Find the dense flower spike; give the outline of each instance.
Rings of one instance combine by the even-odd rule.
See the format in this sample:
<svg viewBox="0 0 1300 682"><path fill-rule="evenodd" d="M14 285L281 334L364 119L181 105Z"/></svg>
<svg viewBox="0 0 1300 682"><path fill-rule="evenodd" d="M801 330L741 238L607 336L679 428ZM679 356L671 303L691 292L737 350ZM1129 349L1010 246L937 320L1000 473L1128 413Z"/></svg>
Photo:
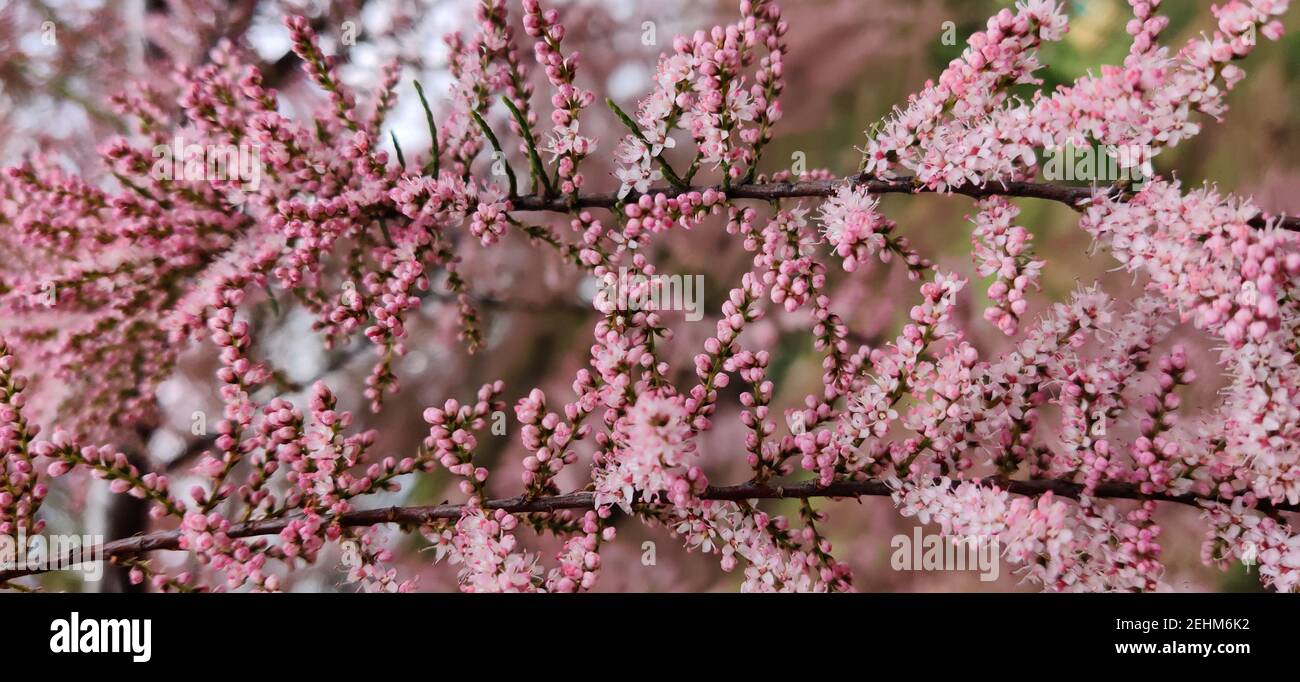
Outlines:
<svg viewBox="0 0 1300 682"><path fill-rule="evenodd" d="M30 445L40 428L28 423L22 413L26 401L23 392L27 384L26 379L15 374L16 360L4 340L0 337L0 454L0 533L11 536L23 532L37 533L43 528L44 522L36 519L36 514L48 488L39 482ZM50 476L56 476L66 472L67 464L57 463L51 466Z"/></svg>
<svg viewBox="0 0 1300 682"><path fill-rule="evenodd" d="M183 550L178 562L157 561L126 537L108 548L131 582L162 591L296 589L299 571L312 564L352 590L403 592L428 583L378 527L418 528L465 592L576 592L599 588L627 519L660 526L690 549L713 555L742 591L850 591L855 579L819 496L891 495L900 513L956 538L992 543L1023 578L1051 591L1167 589L1165 503L1200 505L1206 522L1205 563L1257 563L1263 583L1282 592L1300 589L1300 538L1285 515L1300 511L1300 262L1296 220L1265 215L1252 201L1155 175L1152 159L1220 117L1259 35L1276 40L1286 0L1230 0L1212 10L1217 29L1170 49L1158 0L1132 0L1126 58L1055 89L1038 88L1039 49L1067 32L1066 8L1054 0L1023 0L995 14L943 71L869 132L859 173L843 179L824 171L757 171L782 113L789 26L775 1L741 0L735 21L673 38L630 116L611 99L607 121L628 131L598 148L596 98L559 10L537 1L476 0L471 33L445 36L449 91L434 103L416 83L430 133L428 151L408 159L387 119L405 93L402 58L382 58L368 94L356 95L343 56L305 15L283 19L310 92L282 96L244 42L218 41L199 63L178 65L171 85L145 84L112 100L133 125L99 147L108 178L73 174L57 155L30 154L0 177L0 309L0 534L37 533L66 517L50 513L50 478L98 479L109 492L144 500L158 526L147 547ZM580 295L556 307L593 320L590 338L561 365L574 395L555 403L554 382L518 368L485 368L415 344L458 335L468 349L547 347L488 310L513 304L484 290L532 285L514 277L524 244L555 251L547 284L574 285ZM1058 302L1039 289L1046 266L1009 196L1058 199L1081 211L1080 227L1139 284L1127 302L1086 283ZM880 193L957 192L977 200L969 263L919 250L881 205ZM186 379L192 348L213 350L222 415L209 436L204 412L172 464L151 461L167 418L162 392ZM423 447L404 457L378 453L395 446L370 425L399 426L400 417L353 417L358 406L379 414L402 382L429 390L427 363L454 381L484 382L468 403L449 398L424 410ZM1035 183L1039 152L1106 146L1122 168L1142 168L1146 182L1091 188ZM743 268L706 295L668 259L673 238L690 236L744 249ZM278 364L304 346L267 343L274 332L309 329L331 355L317 377ZM905 273L913 303L900 327L885 315L865 334L846 309L894 294ZM359 391L344 391L346 363L358 345L378 355ZM795 346L816 357L809 388L790 370ZM989 279L983 326L968 282ZM439 495L449 473L457 488L436 507L411 500ZM543 87L551 119L543 131L532 95ZM1195 363L1215 349L1222 378ZM709 485L739 468L746 483ZM532 75L519 54L530 44L538 70ZM0 588L28 574L0 569ZM766 504L789 498L788 519Z"/></svg>
<svg viewBox="0 0 1300 682"><path fill-rule="evenodd" d="M819 208L823 234L836 255L843 259L843 268L851 273L862 263L878 253L881 261L887 263L895 255L903 259L909 270L909 275L915 279L928 264L922 257L909 249L906 238L892 235L896 225L878 212L878 200L861 188L845 185Z"/></svg>
<svg viewBox="0 0 1300 682"><path fill-rule="evenodd" d="M985 310L985 317L1007 335L1014 336L1018 329L1018 321L1028 308L1027 290L1030 286L1037 288L1043 261L1035 260L1028 251L1028 242L1033 238L1025 228L1011 224L1020 211L1004 198L994 196L980 201L980 212L975 219L976 227L972 234L972 255L976 263L976 271L981 277L995 276L994 283L989 286L987 294L993 305Z"/></svg>
<svg viewBox="0 0 1300 682"><path fill-rule="evenodd" d="M594 473L596 485L596 505L601 508L613 503L630 513L634 499L651 500L658 499L660 495L677 506L686 506L707 484L702 471L695 466L696 446L692 439L692 427L684 401L678 396L662 396L652 392L641 395L620 423L616 424L613 439L616 448L610 460Z"/></svg>
<svg viewBox="0 0 1300 682"><path fill-rule="evenodd" d="M484 511L471 505L457 524L450 545L446 550L449 562L460 566L459 575L462 590L466 592L526 592L539 590L543 583L541 569L536 562L536 557L526 552L516 552L517 540L513 532L518 526L518 518L499 510L489 517Z"/></svg>
<svg viewBox="0 0 1300 682"><path fill-rule="evenodd" d="M537 39L535 46L535 58L546 74L548 81L556 89L551 101L554 108L551 118L553 128L546 142L545 149L557 164L556 173L561 183L559 189L564 194L574 196L585 185L584 177L578 170L582 161L596 150L596 141L579 134L579 118L582 110L591 105L596 96L591 91L583 89L574 82L580 61L578 52L564 58L560 48L566 31L559 21L559 13L553 9L542 11L539 0L524 0L524 23L527 34Z"/></svg>
<svg viewBox="0 0 1300 682"><path fill-rule="evenodd" d="M464 478L459 486L464 493L480 500L489 472L485 467L476 467L472 460L476 440L471 431L484 429L488 415L504 408L504 403L497 399L505 385L499 381L480 388L475 404L462 405L454 399L447 399L442 408L430 407L424 411L424 420L431 425L429 433L424 442L425 448L431 451L434 459L451 473Z"/></svg>

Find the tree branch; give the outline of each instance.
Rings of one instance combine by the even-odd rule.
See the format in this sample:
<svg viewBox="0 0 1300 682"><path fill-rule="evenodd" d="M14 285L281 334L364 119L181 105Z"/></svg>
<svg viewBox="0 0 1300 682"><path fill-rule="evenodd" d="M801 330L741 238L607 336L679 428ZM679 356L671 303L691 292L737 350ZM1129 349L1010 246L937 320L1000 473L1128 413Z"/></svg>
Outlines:
<svg viewBox="0 0 1300 682"><path fill-rule="evenodd" d="M852 176L847 178L793 182L740 184L725 190L720 186L662 187L649 189L645 194L675 196L693 191L712 189L734 199L753 199L769 201L790 198L831 196L845 181L866 187L871 194L905 194L938 193L933 190L916 185L912 179L880 180L867 179L860 176ZM1049 200L1064 204L1076 210L1082 210L1082 204L1094 195L1095 190L1090 187L1031 182L1009 182L1005 183L991 183L985 186L964 185L950 188L949 192L977 198L995 195ZM568 212L575 208L613 208L620 202L617 193L582 194L575 200L571 197L548 198L534 194L512 200L513 209L523 211L547 211ZM1283 217L1279 223L1283 229L1300 231L1300 217ZM1266 221L1263 213L1249 221L1253 227L1262 228ZM641 195L633 191L621 203L628 204L635 202Z"/></svg>
<svg viewBox="0 0 1300 682"><path fill-rule="evenodd" d="M704 499L736 501L754 499L852 498L891 495L893 491L885 481L871 480L858 482L838 482L823 486L813 481L783 485L769 485L750 482L731 486L709 487L700 497ZM431 506L393 507L349 512L337 518L338 523L347 527L361 527L385 524L416 526L439 520L458 520L466 507L462 504L441 504ZM501 509L511 513L547 513L568 509L591 509L594 505L594 492L581 491L562 495L531 498L520 496L486 501L483 506L488 509ZM160 531L112 541L103 545L103 560L128 558L154 551L179 549L180 531ZM978 481L983 484L1000 487L1013 494L1035 497L1050 492L1057 496L1078 499L1083 493L1084 485L1061 479L1011 480L999 477L989 477ZM1219 496L1177 495L1162 493L1144 495L1133 485L1122 483L1102 483L1096 489L1093 498L1165 501L1198 507L1202 501L1227 502ZM236 524L228 532L232 539L279 534L292 519L277 518ZM44 572L49 569L16 568L0 572L0 585L7 581ZM1282 504L1274 505L1262 500L1256 508L1265 512L1300 512L1300 505Z"/></svg>

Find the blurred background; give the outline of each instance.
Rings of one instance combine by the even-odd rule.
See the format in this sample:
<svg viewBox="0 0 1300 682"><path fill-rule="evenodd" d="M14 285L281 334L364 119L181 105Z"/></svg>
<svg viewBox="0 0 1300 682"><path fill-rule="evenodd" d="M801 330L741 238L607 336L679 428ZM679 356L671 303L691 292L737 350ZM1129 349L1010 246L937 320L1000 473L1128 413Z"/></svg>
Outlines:
<svg viewBox="0 0 1300 682"><path fill-rule="evenodd" d="M253 50L287 109L306 116L322 98L300 70L279 17L304 13L320 33L325 51L348 60L343 77L362 96L374 89L380 64L396 56L405 64L398 104L387 125L407 151L427 149L428 136L410 80L422 79L440 119L449 84L443 34L474 29L471 0L314 2L233 0L219 2L0 0L0 159L6 166L37 150L111 186L95 150L109 135L128 132L107 99L133 80L167 88L177 67L201 63L206 50L225 37ZM513 236L491 250L463 248L463 268L481 305L486 347L471 357L456 340L455 306L434 296L411 327L410 352L398 369L403 388L379 416L369 415L359 393L374 351L325 351L305 314L288 313L259 324L260 352L293 381L308 382L321 374L363 425L380 429L379 452L399 456L414 452L427 430L420 411L449 397L468 398L485 380L505 379L510 405L536 385L547 392L551 410L570 400L574 372L586 365L595 315L590 306L591 283L556 257ZM960 54L967 36L1008 3L991 0L788 0L780 4L790 25L783 118L761 166L766 173L790 168L796 157L841 176L856 170L865 130ZM1300 213L1299 111L1300 37L1265 43L1242 64L1248 76L1231 94L1225 123L1207 122L1200 136L1156 157L1156 172L1254 197L1267 211ZM581 51L580 83L631 110L646 91L658 57L676 34L734 20L735 2L552 0L568 29L564 51ZM915 520L900 518L886 498L819 502L837 557L852 565L857 589L879 591L1032 590L1005 566L997 582L981 583L975 572L900 572L890 569L891 537L912 533ZM599 591L733 591L741 576L720 571L716 557L689 553L663 531L622 518L617 541L604 550ZM1135 280L1104 253L1094 253L1072 210L1054 203L1020 199L1020 223L1032 230L1038 255L1048 262L1028 320L1080 285L1098 282L1120 299L1131 299ZM194 347L158 396L168 418L140 446L151 467L171 472L174 487L184 491L196 413L218 419L214 351L203 343ZM1040 76L1049 88L1124 59L1130 10L1124 0L1071 0L1071 28L1064 40L1042 49ZM892 339L917 292L900 268L876 263L851 275L832 270L833 305L858 339L874 346ZM882 207L920 251L942 267L975 277L969 255L971 201L963 197L886 196ZM752 258L713 220L689 233L675 232L655 245L654 260L665 273L704 274L706 309L713 316ZM774 414L820 389L820 355L812 348L807 317L774 313L746 334L746 343L773 351ZM1166 582L1177 591L1257 590L1255 578L1239 567L1228 573L1202 566L1196 509L1164 509ZM51 530L90 528L114 537L150 529L139 509L110 501L102 490L57 488L47 506ZM700 442L710 480L718 485L747 479L735 381L721 396L714 428ZM481 435L478 458L493 471L493 496L517 495L522 448L511 408L507 436ZM420 575L421 590L455 590L454 569L434 563L419 535L392 535L402 576ZM598 149L585 168L590 190L614 189L608 160L622 131L598 104L583 118L583 134L598 138ZM1160 10L1172 19L1164 44L1175 46L1213 26L1206 1L1166 0ZM667 354L684 387L690 385L691 358L714 329L712 318L690 324L670 313L677 335ZM453 484L440 474L409 479L401 492L368 501L367 506L460 501ZM986 282L966 288L960 312L983 356L1008 347L1000 332L981 320ZM337 557L327 557L288 586L298 590L343 590ZM1198 367L1214 366L1212 347L1191 328L1178 327L1170 341L1186 342ZM1220 385L1214 371L1205 371L1188 397L1184 415L1211 403ZM580 462L563 472L561 488L583 487L591 454L582 444ZM531 68L532 48L511 2L519 55ZM554 541L520 535L553 566ZM82 589L73 573L45 577L49 588ZM545 85L534 67L535 104L546 117ZM764 503L769 510L797 518L796 503ZM1044 411L1044 437L1051 437L1055 413ZM185 557L163 553L163 564ZM109 580L101 589L127 589Z"/></svg>

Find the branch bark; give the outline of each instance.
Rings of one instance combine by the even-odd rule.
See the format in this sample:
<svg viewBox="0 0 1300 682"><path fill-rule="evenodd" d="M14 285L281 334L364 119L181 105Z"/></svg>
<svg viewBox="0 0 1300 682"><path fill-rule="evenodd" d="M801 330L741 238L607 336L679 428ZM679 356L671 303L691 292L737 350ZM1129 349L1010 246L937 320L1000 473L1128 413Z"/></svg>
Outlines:
<svg viewBox="0 0 1300 682"><path fill-rule="evenodd" d="M893 491L884 481L839 482L821 486L814 481L784 485L742 484L709 488L700 496L704 499L721 500L832 498L853 498L890 495ZM417 526L440 520L459 519L465 508L464 504L441 504L431 506L393 507L349 512L338 517L337 522L346 527L361 527L385 524ZM486 501L483 506L488 509L502 509L511 513L546 513L569 509L591 509L594 505L594 492L580 491L563 495L532 498L521 496ZM180 531L160 531L112 541L102 545L103 559L107 561L137 556L154 551L179 549ZM1035 497L1050 492L1057 496L1078 499L1083 493L1084 485L1061 479L1013 480L997 477L989 477L979 481L983 484L1000 487L1013 494ZM1103 483L1096 488L1093 498L1165 501L1197 507L1203 501L1227 501L1217 496L1177 495L1163 493L1143 494L1134 485L1119 483ZM243 538L278 534L292 519L278 518L237 524L229 532L230 537ZM17 568L0 572L0 584L21 577L43 573L46 569ZM1257 508L1265 512L1300 512L1300 505L1260 503Z"/></svg>
<svg viewBox="0 0 1300 682"><path fill-rule="evenodd" d="M696 186L681 188L667 186L648 190L645 194L675 196L693 191L711 189L736 199L753 199L769 201L790 198L831 196L845 181L866 187L871 194L905 194L938 193L933 190L915 185L912 179L881 180L867 179L860 176L851 176L846 178L792 182L741 184L724 191L721 186ZM949 188L951 193L977 198L994 195L1051 200L1081 211L1082 203L1093 197L1095 189L1088 187L1032 182L1010 182L983 186L966 185ZM568 212L575 208L613 208L620 202L617 193L582 194L575 202L571 197L550 198L537 195L518 197L512 200L514 210ZM1279 225L1284 229L1300 232L1300 217L1282 216ZM1249 222L1253 227L1262 228L1266 220L1265 214L1259 214ZM622 201L626 204L636 201L641 195L633 191Z"/></svg>

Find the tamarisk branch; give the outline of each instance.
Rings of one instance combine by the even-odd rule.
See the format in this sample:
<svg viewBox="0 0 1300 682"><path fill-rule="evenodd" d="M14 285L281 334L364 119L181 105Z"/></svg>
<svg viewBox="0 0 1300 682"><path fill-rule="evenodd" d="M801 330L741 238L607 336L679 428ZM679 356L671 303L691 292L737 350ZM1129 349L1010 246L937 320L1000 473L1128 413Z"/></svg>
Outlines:
<svg viewBox="0 0 1300 682"><path fill-rule="evenodd" d="M710 500L728 500L888 497L895 491L881 479L856 482L836 482L823 486L814 481L784 485L767 485L750 482L727 486L710 487L699 497ZM383 524L418 526L441 520L454 520L462 517L465 504L441 504L428 506L390 507L345 513L336 519L340 525L348 527L365 527ZM594 492L580 491L561 495L529 498L523 495L486 501L483 508L500 509L513 514L548 513L564 510L583 510L594 508ZM105 543L101 556L110 562L153 552L179 549L180 531L159 531ZM999 477L987 477L981 483L1001 488L1013 494L1035 497L1048 493L1077 500L1083 493L1084 485L1061 479L1012 480ZM1119 483L1103 483L1097 486L1094 497L1110 499L1141 499L1197 506L1204 501L1225 501L1218 496L1180 495L1158 493L1142 495L1134 485ZM293 519L277 518L236 524L228 533L231 537L253 537L279 534ZM8 581L45 572L45 569L19 569L0 571L0 585ZM1261 503L1256 507L1263 512L1300 512L1300 505Z"/></svg>
<svg viewBox="0 0 1300 682"><path fill-rule="evenodd" d="M642 194L674 196L711 189L734 199L751 199L768 201L805 197L829 197L846 183L865 188L872 194L906 194L939 193L908 178L889 180L870 179L862 176L851 176L839 179L739 184L726 188L719 186L667 186L650 189L643 193L632 192L621 200L615 192L586 194L576 197L549 197L533 194L512 199L513 209L523 211L569 212L577 208L614 208L619 205L635 202ZM1064 204L1075 210L1082 210L1097 193L1094 188L1050 183L1028 182L1006 182L980 186L967 184L948 188L949 192L974 198L997 196L1043 199ZM1283 229L1300 232L1300 217L1280 216L1277 224ZM1260 213L1249 222L1253 227L1263 228L1271 217ZM1107 193L1123 193L1119 187L1111 187Z"/></svg>

